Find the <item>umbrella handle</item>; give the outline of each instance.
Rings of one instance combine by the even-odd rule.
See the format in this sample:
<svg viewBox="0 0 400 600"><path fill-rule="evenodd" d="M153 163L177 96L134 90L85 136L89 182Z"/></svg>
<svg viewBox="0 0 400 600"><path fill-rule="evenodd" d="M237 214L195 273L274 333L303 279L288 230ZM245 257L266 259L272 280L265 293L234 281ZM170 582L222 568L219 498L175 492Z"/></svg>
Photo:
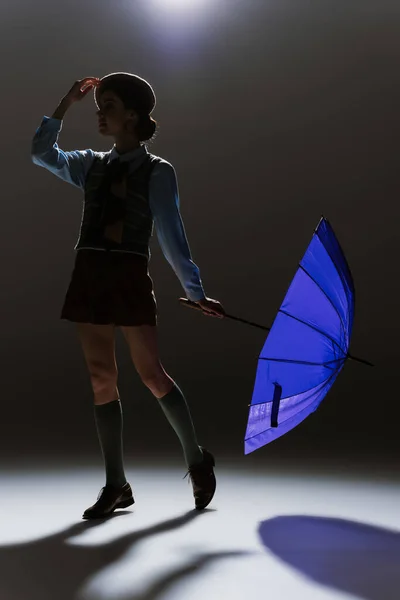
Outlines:
<svg viewBox="0 0 400 600"><path fill-rule="evenodd" d="M256 327L265 331L270 331L270 328L247 320L230 315L225 313L224 318L228 318L246 324ZM202 312L207 315L207 311L203 310L200 305L186 298L179 298L179 300L183 305L194 309Z"/></svg>
<svg viewBox="0 0 400 600"><path fill-rule="evenodd" d="M189 300L185 298L179 298L179 301L185 306L199 311L204 312L200 305L195 302Z"/></svg>

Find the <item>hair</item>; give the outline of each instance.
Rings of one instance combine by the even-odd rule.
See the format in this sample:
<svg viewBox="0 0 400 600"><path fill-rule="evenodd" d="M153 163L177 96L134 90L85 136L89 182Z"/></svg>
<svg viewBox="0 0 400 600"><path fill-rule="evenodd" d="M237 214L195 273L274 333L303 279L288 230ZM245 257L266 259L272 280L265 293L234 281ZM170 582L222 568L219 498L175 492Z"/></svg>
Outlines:
<svg viewBox="0 0 400 600"><path fill-rule="evenodd" d="M136 127L136 133L140 141L148 141L152 139L155 133L157 127L157 123L150 115L156 104L156 97L153 89L147 81L136 75L128 73L119 72L107 75L101 79L100 84L95 90L95 101L98 107L98 98L107 90L114 92L121 100L127 110L135 110L139 118Z"/></svg>

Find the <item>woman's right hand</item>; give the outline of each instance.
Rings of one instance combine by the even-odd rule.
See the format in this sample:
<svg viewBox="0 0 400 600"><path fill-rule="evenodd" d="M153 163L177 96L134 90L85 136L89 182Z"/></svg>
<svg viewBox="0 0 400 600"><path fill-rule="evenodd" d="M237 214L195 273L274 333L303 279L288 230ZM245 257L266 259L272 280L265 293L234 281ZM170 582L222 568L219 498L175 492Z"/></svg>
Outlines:
<svg viewBox="0 0 400 600"><path fill-rule="evenodd" d="M87 93L100 84L100 79L95 77L88 77L76 81L63 99L66 104L73 104L74 102L82 100L87 94Z"/></svg>

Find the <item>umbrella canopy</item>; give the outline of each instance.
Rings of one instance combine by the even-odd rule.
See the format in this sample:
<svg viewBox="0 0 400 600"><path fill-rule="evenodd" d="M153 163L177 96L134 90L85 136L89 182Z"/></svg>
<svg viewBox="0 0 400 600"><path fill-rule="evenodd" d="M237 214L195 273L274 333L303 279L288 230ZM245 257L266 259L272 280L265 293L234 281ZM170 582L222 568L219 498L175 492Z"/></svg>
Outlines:
<svg viewBox="0 0 400 600"><path fill-rule="evenodd" d="M245 455L287 433L315 411L332 386L349 355L349 347L354 315L354 286L349 267L331 226L326 219L322 218L303 257L276 317L260 354L245 436Z"/></svg>

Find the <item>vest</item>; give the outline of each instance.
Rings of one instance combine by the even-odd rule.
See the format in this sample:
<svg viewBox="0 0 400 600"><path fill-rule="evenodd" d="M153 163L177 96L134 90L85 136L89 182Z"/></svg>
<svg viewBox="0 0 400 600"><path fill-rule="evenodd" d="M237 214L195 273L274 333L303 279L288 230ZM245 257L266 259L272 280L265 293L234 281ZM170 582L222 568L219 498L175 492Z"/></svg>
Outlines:
<svg viewBox="0 0 400 600"><path fill-rule="evenodd" d="M106 198L102 197L101 186L105 173L108 155L101 156L96 156L86 178L84 193L84 203L78 240L75 246L75 250L84 249L110 250L134 253L150 258L149 242L153 232L154 222L149 203L149 182L152 170L161 159L148 153L143 163L134 172L127 176L126 198L122 199L111 194ZM105 228L103 219L106 203L114 201L120 205L122 201L124 205L123 217L111 227Z"/></svg>

